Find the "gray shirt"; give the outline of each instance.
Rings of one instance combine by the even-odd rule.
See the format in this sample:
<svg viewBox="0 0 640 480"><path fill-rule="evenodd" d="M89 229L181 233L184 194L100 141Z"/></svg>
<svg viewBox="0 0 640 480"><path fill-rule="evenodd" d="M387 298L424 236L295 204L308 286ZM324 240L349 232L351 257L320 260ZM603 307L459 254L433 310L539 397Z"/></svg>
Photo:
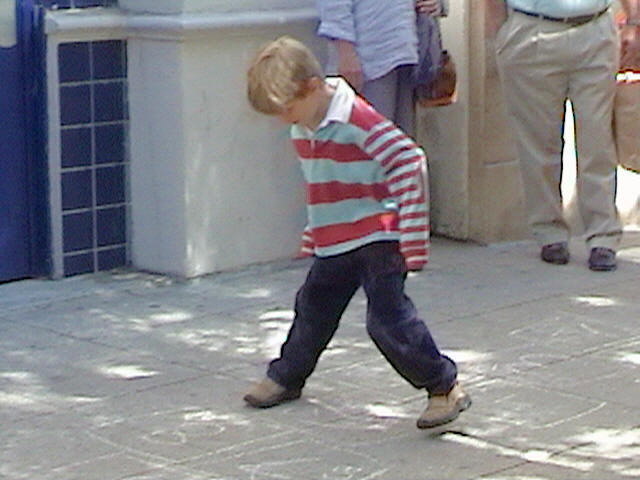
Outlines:
<svg viewBox="0 0 640 480"><path fill-rule="evenodd" d="M506 0L507 5L511 8L519 9L525 11L559 18L580 16L598 13L611 5L612 0Z"/></svg>
<svg viewBox="0 0 640 480"><path fill-rule="evenodd" d="M418 60L417 46L415 0L316 0L320 18L318 34L327 38L346 40L354 43L361 63L365 80L377 79L398 66L416 64ZM327 69L329 73L337 73L337 55L335 51L330 51Z"/></svg>

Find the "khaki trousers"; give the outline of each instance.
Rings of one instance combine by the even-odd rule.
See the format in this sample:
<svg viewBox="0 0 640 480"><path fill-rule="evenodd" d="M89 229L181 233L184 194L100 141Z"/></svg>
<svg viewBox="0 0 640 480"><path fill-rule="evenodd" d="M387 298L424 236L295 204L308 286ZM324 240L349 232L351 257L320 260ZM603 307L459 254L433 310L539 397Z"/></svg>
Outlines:
<svg viewBox="0 0 640 480"><path fill-rule="evenodd" d="M583 25L573 26L558 22L544 20L510 11L509 16L498 32L496 38L497 61L518 150L530 226L537 241L542 245L568 240L570 233L563 212L560 184L562 175L563 127L566 100L570 99L573 106L576 138L577 178L576 192L578 208L584 224L588 246L617 249L622 229L615 203L616 175L616 154L611 124L616 72L618 67L618 40L611 12Z"/></svg>

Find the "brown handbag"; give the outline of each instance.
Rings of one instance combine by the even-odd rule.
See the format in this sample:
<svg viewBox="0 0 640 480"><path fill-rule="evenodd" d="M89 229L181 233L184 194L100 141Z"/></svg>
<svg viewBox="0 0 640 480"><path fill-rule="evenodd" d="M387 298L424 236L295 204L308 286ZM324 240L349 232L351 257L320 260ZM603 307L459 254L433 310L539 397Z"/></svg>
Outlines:
<svg viewBox="0 0 640 480"><path fill-rule="evenodd" d="M443 48L439 23L437 19L427 14L419 14L417 18L418 52L419 59L413 71L413 78L415 97L418 104L423 107L431 107L448 105L454 102L456 97L457 78L456 65L448 51Z"/></svg>
<svg viewBox="0 0 640 480"><path fill-rule="evenodd" d="M640 74L626 72L618 75L614 104L613 127L619 165L626 169L640 173Z"/></svg>
<svg viewBox="0 0 640 480"><path fill-rule="evenodd" d="M425 89L422 95L419 95L417 100L420 106L425 107L432 107L448 105L454 103L456 99L457 75L455 63L453 59L447 50L443 50L441 57L440 66L432 83L429 89Z"/></svg>

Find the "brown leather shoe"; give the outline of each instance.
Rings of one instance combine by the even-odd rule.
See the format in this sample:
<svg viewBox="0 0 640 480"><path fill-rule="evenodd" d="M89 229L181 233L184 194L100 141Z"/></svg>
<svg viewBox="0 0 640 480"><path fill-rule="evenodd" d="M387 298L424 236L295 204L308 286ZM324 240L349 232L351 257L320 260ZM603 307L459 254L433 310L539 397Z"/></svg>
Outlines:
<svg viewBox="0 0 640 480"><path fill-rule="evenodd" d="M461 412L469 408L472 402L470 396L464 392L458 382L448 393L443 395L430 395L428 406L417 420L417 428L422 429L433 428L450 422L456 419Z"/></svg>
<svg viewBox="0 0 640 480"><path fill-rule="evenodd" d="M301 396L301 389L287 389L266 376L263 380L253 385L242 399L251 406L257 408L269 408L285 402L297 399Z"/></svg>
<svg viewBox="0 0 640 480"><path fill-rule="evenodd" d="M589 267L592 271L611 271L617 269L616 258L616 252L611 249L603 247L595 247L590 250Z"/></svg>
<svg viewBox="0 0 640 480"><path fill-rule="evenodd" d="M558 242L543 246L540 253L541 259L545 262L553 264L560 265L567 264L569 261L569 256L570 258L567 242Z"/></svg>

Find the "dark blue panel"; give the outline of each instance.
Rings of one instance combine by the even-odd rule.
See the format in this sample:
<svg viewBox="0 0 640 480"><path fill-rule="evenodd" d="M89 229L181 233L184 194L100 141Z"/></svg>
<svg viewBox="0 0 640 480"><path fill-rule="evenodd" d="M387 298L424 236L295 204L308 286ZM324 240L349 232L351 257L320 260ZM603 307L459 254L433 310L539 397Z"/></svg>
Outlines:
<svg viewBox="0 0 640 480"><path fill-rule="evenodd" d="M119 40L115 41L110 41L92 42L93 73L93 78L98 80L107 79L120 79L124 78L126 69L125 65L124 42Z"/></svg>
<svg viewBox="0 0 640 480"><path fill-rule="evenodd" d="M108 270L119 267L125 266L127 263L126 247L118 247L120 248L111 249L98 252L98 270L101 271Z"/></svg>
<svg viewBox="0 0 640 480"><path fill-rule="evenodd" d="M124 244L126 240L126 207L118 207L116 208L109 208L97 211L97 225L98 245L100 247L113 245Z"/></svg>
<svg viewBox="0 0 640 480"><path fill-rule="evenodd" d="M76 81L85 81L90 79L90 60L89 43L85 42L73 43L61 44L58 51L59 63L59 78L61 83Z"/></svg>
<svg viewBox="0 0 640 480"><path fill-rule="evenodd" d="M25 118L26 113L23 92L20 57L18 47L8 49L0 48L0 173L0 254L0 281L25 276L29 271L29 221L28 174L26 156Z"/></svg>
<svg viewBox="0 0 640 480"><path fill-rule="evenodd" d="M117 0L36 0L36 4L42 5L48 8L84 8L89 7L110 6L114 6L117 4Z"/></svg>
<svg viewBox="0 0 640 480"><path fill-rule="evenodd" d="M60 115L62 125L82 124L91 122L91 104L90 87L88 85L60 87Z"/></svg>
<svg viewBox="0 0 640 480"><path fill-rule="evenodd" d="M97 164L110 163L123 163L125 160L125 133L124 124L120 123L119 124L100 126L96 127L95 132L95 141L96 147L95 160Z"/></svg>
<svg viewBox="0 0 640 480"><path fill-rule="evenodd" d="M92 196L92 175L90 170L77 171L62 173L61 179L62 203L62 210L68 210L86 208L91 208L93 203Z"/></svg>
<svg viewBox="0 0 640 480"><path fill-rule="evenodd" d="M91 128L73 128L61 131L61 164L63 168L82 166L90 165L92 160L91 153Z"/></svg>
<svg viewBox="0 0 640 480"><path fill-rule="evenodd" d="M96 171L96 202L98 206L102 206L110 204L125 203L125 170L123 166L110 167L98 168Z"/></svg>
<svg viewBox="0 0 640 480"><path fill-rule="evenodd" d="M124 84L121 80L117 82L99 83L94 85L94 100L95 122L101 122L123 120L124 116Z"/></svg>
<svg viewBox="0 0 640 480"><path fill-rule="evenodd" d="M80 250L87 250L93 248L93 212L83 212L85 213L68 214L63 216L63 249L65 253Z"/></svg>
<svg viewBox="0 0 640 480"><path fill-rule="evenodd" d="M69 276L88 273L92 273L95 271L94 260L94 256L92 252L82 254L65 256L64 261L64 275Z"/></svg>

